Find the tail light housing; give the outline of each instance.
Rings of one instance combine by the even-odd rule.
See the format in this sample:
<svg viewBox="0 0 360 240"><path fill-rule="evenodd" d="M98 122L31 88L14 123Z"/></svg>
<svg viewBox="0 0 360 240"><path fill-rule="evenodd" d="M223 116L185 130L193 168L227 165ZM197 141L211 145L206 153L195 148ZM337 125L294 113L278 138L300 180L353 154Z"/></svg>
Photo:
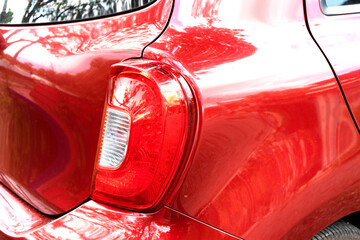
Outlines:
<svg viewBox="0 0 360 240"><path fill-rule="evenodd" d="M169 66L159 62L143 60L131 60L111 67L111 78L107 100L104 110L103 120L91 193L92 199L113 205L136 210L146 210L155 209L169 187L177 173L184 163L184 159L188 156L194 130L195 118L194 100L190 88L180 74Z"/></svg>

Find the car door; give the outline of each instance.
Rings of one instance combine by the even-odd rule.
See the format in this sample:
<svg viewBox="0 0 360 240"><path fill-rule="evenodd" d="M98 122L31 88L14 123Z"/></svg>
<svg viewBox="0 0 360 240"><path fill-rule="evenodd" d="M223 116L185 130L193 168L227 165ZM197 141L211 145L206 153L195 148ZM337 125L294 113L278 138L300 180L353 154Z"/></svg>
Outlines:
<svg viewBox="0 0 360 240"><path fill-rule="evenodd" d="M0 72L0 181L18 195L37 209L46 214L60 214L75 207L89 197L92 176L106 92L109 80L110 66L125 59L141 56L142 49L161 33L169 17L172 1L168 0L149 1L97 0L66 1L56 0L8 1L0 1L2 10L0 32L1 37Z"/></svg>
<svg viewBox="0 0 360 240"><path fill-rule="evenodd" d="M311 33L328 60L333 70L337 77L338 83L344 97L347 102L350 112L358 130L359 130L360 116L360 45L360 0L306 0L306 11L309 28Z"/></svg>

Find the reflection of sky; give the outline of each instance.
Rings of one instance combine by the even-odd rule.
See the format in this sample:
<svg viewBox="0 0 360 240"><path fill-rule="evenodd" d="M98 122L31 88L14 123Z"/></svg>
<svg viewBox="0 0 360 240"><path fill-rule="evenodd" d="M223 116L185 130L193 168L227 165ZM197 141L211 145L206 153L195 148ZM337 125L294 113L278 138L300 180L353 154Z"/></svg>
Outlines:
<svg viewBox="0 0 360 240"><path fill-rule="evenodd" d="M348 0L326 0L327 7L328 6L337 6L342 5Z"/></svg>
<svg viewBox="0 0 360 240"><path fill-rule="evenodd" d="M14 15L13 16L13 22L21 22L24 12L28 2L28 0L15 0L17 1L12 0L8 0L7 5L7 9L11 9ZM4 4L4 0L0 0L0 11L4 10L3 9Z"/></svg>

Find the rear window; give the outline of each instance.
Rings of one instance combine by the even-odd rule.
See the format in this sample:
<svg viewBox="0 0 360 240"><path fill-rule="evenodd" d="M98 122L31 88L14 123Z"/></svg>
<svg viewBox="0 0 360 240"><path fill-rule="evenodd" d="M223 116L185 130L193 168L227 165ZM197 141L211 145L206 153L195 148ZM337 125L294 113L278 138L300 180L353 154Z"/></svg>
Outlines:
<svg viewBox="0 0 360 240"><path fill-rule="evenodd" d="M1 11L0 18L0 24L28 24L47 23L60 22L75 21L96 18L134 10L146 6L156 0L0 0L0 7Z"/></svg>

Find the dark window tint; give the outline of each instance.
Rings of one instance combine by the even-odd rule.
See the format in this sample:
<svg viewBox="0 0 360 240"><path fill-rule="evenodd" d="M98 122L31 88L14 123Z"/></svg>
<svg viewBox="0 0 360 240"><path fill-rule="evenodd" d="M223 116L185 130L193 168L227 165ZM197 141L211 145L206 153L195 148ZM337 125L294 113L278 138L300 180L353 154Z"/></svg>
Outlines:
<svg viewBox="0 0 360 240"><path fill-rule="evenodd" d="M156 0L0 0L0 9L2 10L0 16L0 23L5 24L20 24L43 23L69 21L80 20L104 16L135 9L146 5Z"/></svg>

